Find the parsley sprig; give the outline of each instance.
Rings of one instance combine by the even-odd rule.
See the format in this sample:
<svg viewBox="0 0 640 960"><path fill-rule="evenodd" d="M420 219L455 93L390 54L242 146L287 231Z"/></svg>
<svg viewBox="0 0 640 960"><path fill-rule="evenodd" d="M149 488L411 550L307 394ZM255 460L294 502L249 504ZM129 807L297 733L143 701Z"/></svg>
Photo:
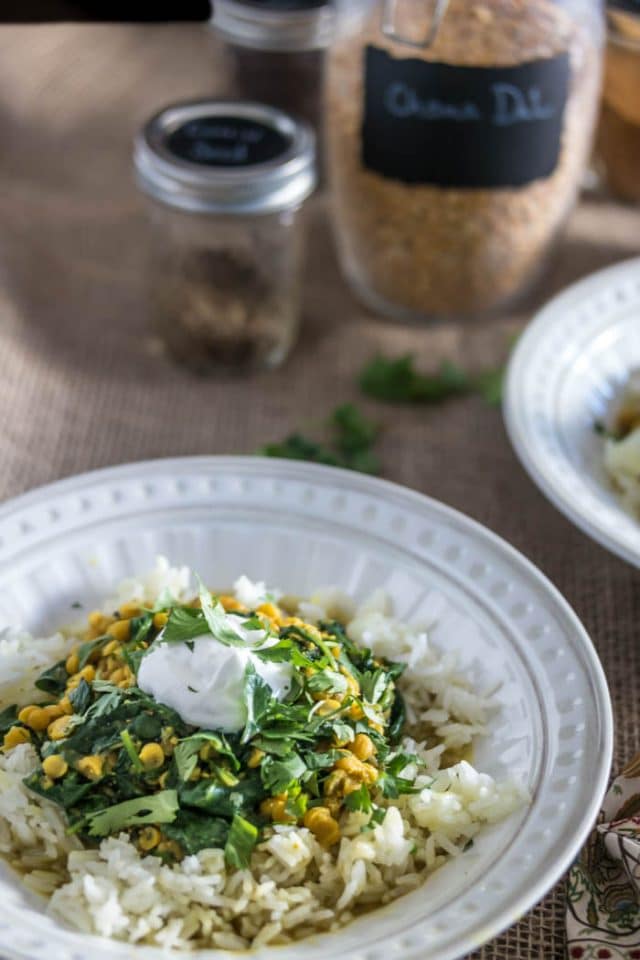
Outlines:
<svg viewBox="0 0 640 960"><path fill-rule="evenodd" d="M314 462L332 466L337 466L369 474L377 474L380 470L379 461L372 450L379 433L379 426L368 420L355 404L345 403L334 409L326 425L329 436L322 440L311 439L302 433L294 432L281 441L267 444L258 451L265 456Z"/></svg>
<svg viewBox="0 0 640 960"><path fill-rule="evenodd" d="M360 373L359 384L364 393L384 402L396 403L437 404L459 395L477 392L491 405L499 405L501 398L504 368L491 369L475 375L469 373L450 361L444 361L436 372L430 374L419 372L415 366L415 359L410 353L395 358L378 355L367 364Z"/></svg>

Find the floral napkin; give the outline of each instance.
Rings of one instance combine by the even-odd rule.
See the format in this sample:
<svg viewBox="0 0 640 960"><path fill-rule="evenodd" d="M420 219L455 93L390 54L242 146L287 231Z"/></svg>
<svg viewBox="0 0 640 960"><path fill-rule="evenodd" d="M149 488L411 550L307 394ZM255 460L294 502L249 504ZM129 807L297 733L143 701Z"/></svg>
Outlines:
<svg viewBox="0 0 640 960"><path fill-rule="evenodd" d="M567 936L567 957L574 960L640 960L640 755L638 755L612 784L606 796L596 828L570 872L568 883L568 898L566 918Z"/></svg>

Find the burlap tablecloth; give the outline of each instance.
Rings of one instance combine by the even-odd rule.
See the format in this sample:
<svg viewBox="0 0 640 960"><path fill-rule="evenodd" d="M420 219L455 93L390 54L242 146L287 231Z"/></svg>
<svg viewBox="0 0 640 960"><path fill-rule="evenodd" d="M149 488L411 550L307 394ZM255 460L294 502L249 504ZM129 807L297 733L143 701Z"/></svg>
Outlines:
<svg viewBox="0 0 640 960"><path fill-rule="evenodd" d="M475 367L494 361L505 352L509 335L523 324L531 310L492 324L404 329L373 320L352 299L339 277L323 197L313 200L303 336L287 367L277 373L228 382L194 379L162 358L147 330L142 205L130 174L130 143L136 128L151 111L178 98L224 91L222 54L205 27L192 26L0 27L0 499L74 472L125 461L178 454L246 453L304 423L321 420L338 401L359 399L354 374L375 351L415 351L426 366L447 355ZM380 446L385 476L436 497L478 519L518 548L545 572L575 608L598 647L611 686L616 720L615 768L640 750L640 593L637 573L579 533L542 497L520 467L508 443L498 411L470 397L437 409L392 408L365 401L362 406L385 426ZM577 209L545 285L545 297L582 274L640 251L640 213L593 199ZM532 912L474 958L562 958L564 951L563 888L561 884Z"/></svg>

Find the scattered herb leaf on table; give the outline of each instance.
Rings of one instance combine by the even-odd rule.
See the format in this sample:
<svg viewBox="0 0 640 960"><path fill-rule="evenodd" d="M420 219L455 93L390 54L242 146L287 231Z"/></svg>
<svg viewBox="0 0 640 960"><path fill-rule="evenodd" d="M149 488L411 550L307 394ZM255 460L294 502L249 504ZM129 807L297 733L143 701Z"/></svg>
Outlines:
<svg viewBox="0 0 640 960"><path fill-rule="evenodd" d="M313 440L297 432L286 437L283 441L267 444L260 449L259 453L266 456L308 461L340 467L374 475L380 472L380 464L372 449L379 432L379 426L369 421L355 405L348 403L335 408L327 423L331 436L324 442Z"/></svg>
<svg viewBox="0 0 640 960"><path fill-rule="evenodd" d="M436 404L462 394L477 392L491 405L500 404L504 368L498 368L473 375L468 373L450 361L444 361L436 372L431 374L422 373L415 369L415 359L410 353L397 357L376 356L362 370L359 379L359 384L363 392L379 400L392 403L427 403Z"/></svg>

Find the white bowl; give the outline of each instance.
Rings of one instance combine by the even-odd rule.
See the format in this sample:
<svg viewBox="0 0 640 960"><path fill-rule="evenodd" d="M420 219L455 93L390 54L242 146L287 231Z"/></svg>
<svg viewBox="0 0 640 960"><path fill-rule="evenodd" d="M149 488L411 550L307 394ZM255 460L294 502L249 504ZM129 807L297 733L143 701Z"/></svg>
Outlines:
<svg viewBox="0 0 640 960"><path fill-rule="evenodd" d="M549 582L525 558L486 529L453 510L399 486L331 468L256 458L215 457L168 460L118 467L66 480L7 503L0 510L0 622L21 622L37 633L68 622L73 601L95 602L108 593L119 578L148 569L158 553L197 569L208 582L226 584L242 572L302 595L321 584L337 584L359 598L381 585L391 591L399 617L419 618L427 594L432 587L445 594L459 615L472 618L478 627L473 645L458 652L480 688L498 682L501 709L492 723L490 736L478 745L474 759L479 768L501 777L508 769L524 776L532 795L531 803L502 823L483 831L471 850L437 871L421 889L352 923L338 933L321 935L286 947L260 948L252 956L282 960L319 960L328 956L356 960L407 960L428 954L431 960L451 960L483 944L530 909L567 869L586 837L598 811L609 772L612 744L612 717L606 683L591 642L571 609ZM0 946L4 955L63 960L167 957L159 949L126 945L81 934L55 924L5 866L1 878ZM204 951L208 957L232 956L224 952Z"/></svg>
<svg viewBox="0 0 640 960"><path fill-rule="evenodd" d="M634 368L640 367L640 258L600 271L578 282L553 299L534 317L518 342L510 361L505 389L504 414L509 437L523 465L539 488L567 517L591 537L636 566L640 566L640 522L623 507L603 468L603 440L594 431L594 424L605 419L609 405Z"/></svg>

